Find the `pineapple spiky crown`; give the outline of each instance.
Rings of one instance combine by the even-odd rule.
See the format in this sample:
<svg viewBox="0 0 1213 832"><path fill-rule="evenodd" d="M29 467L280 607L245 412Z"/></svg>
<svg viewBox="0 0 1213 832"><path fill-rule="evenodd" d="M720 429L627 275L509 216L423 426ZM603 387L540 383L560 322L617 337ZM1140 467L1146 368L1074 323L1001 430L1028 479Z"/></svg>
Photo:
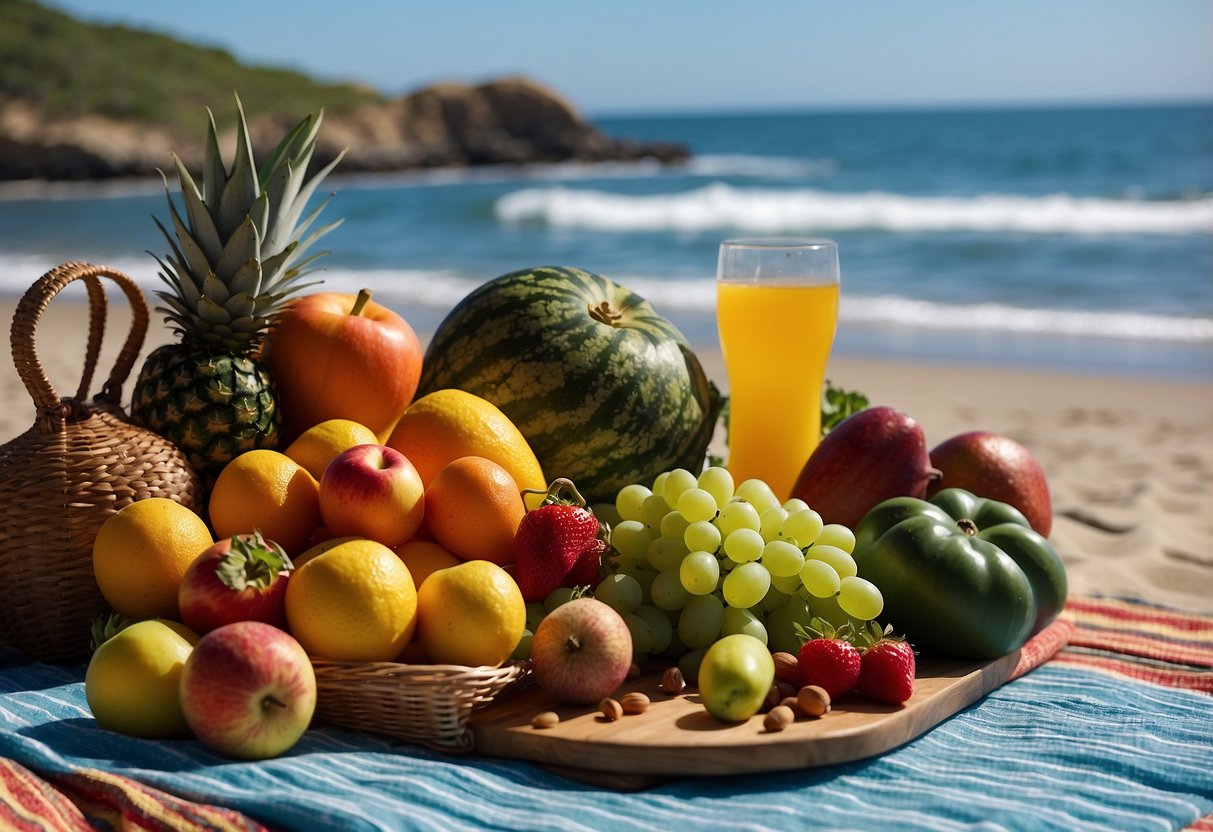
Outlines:
<svg viewBox="0 0 1213 832"><path fill-rule="evenodd" d="M165 184L174 235L158 219L154 220L170 246L170 254L158 259L162 278L172 290L155 293L168 305L157 309L183 341L207 347L243 352L254 349L290 296L309 285L300 282L323 252L302 256L318 239L342 223L342 219L319 228L300 240L332 197L328 196L306 217L301 216L316 188L340 161L345 151L306 180L324 111L306 117L283 137L259 170L255 167L248 128L241 101L237 95L237 145L230 172L222 161L214 115L207 109L209 127L200 188L177 156L173 156L185 211L184 220Z"/></svg>

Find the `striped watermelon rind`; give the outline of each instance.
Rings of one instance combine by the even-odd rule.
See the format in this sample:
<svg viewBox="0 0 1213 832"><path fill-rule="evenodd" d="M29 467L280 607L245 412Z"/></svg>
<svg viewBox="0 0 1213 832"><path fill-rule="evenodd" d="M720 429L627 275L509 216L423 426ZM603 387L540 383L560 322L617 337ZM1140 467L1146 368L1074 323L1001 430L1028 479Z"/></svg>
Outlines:
<svg viewBox="0 0 1213 832"><path fill-rule="evenodd" d="M494 403L522 432L549 478L567 476L590 502L613 501L620 487L635 482L649 483L658 473L677 467L701 470L722 402L719 391L708 379L685 337L640 295L604 277L573 267L544 266L510 273L484 283L459 303L440 324L427 349L417 397L444 388L460 388Z"/></svg>

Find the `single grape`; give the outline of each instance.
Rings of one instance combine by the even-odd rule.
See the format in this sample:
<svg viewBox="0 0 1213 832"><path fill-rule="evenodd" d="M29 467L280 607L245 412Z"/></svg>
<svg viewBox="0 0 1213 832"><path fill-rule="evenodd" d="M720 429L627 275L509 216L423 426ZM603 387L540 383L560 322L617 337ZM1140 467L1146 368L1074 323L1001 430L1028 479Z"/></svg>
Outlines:
<svg viewBox="0 0 1213 832"><path fill-rule="evenodd" d="M544 607L549 613L573 598L574 589L566 587L558 587L552 590L543 602Z"/></svg>
<svg viewBox="0 0 1213 832"><path fill-rule="evenodd" d="M630 484L621 488L617 495L615 503L616 509L623 520L639 521L643 520L643 504L646 498L652 494L652 490L641 484Z"/></svg>
<svg viewBox="0 0 1213 832"><path fill-rule="evenodd" d="M754 637L766 644L768 640L768 632L761 619L749 610L731 607L727 607L724 612L721 630L722 637L739 633L743 633Z"/></svg>
<svg viewBox="0 0 1213 832"><path fill-rule="evenodd" d="M790 515L809 508L809 506L804 500L797 498L791 498L783 503L782 506Z"/></svg>
<svg viewBox="0 0 1213 832"><path fill-rule="evenodd" d="M679 568L680 579L684 588L693 595L706 595L715 591L720 578L719 564L715 555L705 551L691 551L682 561Z"/></svg>
<svg viewBox="0 0 1213 832"><path fill-rule="evenodd" d="M791 595L797 592L802 586L801 579L798 573L797 575L784 577L772 576L771 581L773 587L786 595Z"/></svg>
<svg viewBox="0 0 1213 832"><path fill-rule="evenodd" d="M835 546L817 543L805 551L806 559L823 561L832 566L841 578L857 575L857 567L854 560L849 553Z"/></svg>
<svg viewBox="0 0 1213 832"><path fill-rule="evenodd" d="M810 507L802 510L790 513L781 526L779 532L780 537L795 543L801 549L807 548L816 542L823 528L823 523L819 514Z"/></svg>
<svg viewBox="0 0 1213 832"><path fill-rule="evenodd" d="M647 624L652 638L651 648L648 652L652 654L661 653L670 647L673 635L673 627L669 617L665 611L650 605L642 605L634 613Z"/></svg>
<svg viewBox="0 0 1213 832"><path fill-rule="evenodd" d="M791 595L784 606L768 613L765 622L768 633L768 647L772 652L781 651L797 654L802 644L796 630L796 624L805 629L809 626L812 616L808 602L797 595Z"/></svg>
<svg viewBox="0 0 1213 832"><path fill-rule="evenodd" d="M773 576L771 586L766 594L758 606L762 613L765 614L783 606L787 600L787 594L775 586L775 580Z"/></svg>
<svg viewBox="0 0 1213 832"><path fill-rule="evenodd" d="M882 611L884 606L883 597L878 587L866 579L855 576L850 576L841 579L837 598L840 608L853 618L863 621L875 620Z"/></svg>
<svg viewBox="0 0 1213 832"><path fill-rule="evenodd" d="M651 492L660 495L664 493L664 489L665 483L669 476L670 472L666 471L659 474L655 477L650 487Z"/></svg>
<svg viewBox="0 0 1213 832"><path fill-rule="evenodd" d="M681 610L693 598L682 585L680 578L680 569L672 568L657 574L651 585L649 595L654 605L666 611Z"/></svg>
<svg viewBox="0 0 1213 832"><path fill-rule="evenodd" d="M708 491L695 487L684 490L678 497L677 510L687 522L706 521L712 520L717 514L717 501Z"/></svg>
<svg viewBox="0 0 1213 832"><path fill-rule="evenodd" d="M760 513L760 532L765 542L778 539L780 528L789 515L782 507L777 505L766 509Z"/></svg>
<svg viewBox="0 0 1213 832"><path fill-rule="evenodd" d="M759 513L752 504L744 501L733 501L723 505L714 522L719 529L722 535L726 537L733 532L743 528L755 531L759 531L761 524Z"/></svg>
<svg viewBox="0 0 1213 832"><path fill-rule="evenodd" d="M618 573L605 576L595 590L595 597L622 614L634 612L641 604L643 600L643 591L640 583L637 579L626 574Z"/></svg>
<svg viewBox="0 0 1213 832"><path fill-rule="evenodd" d="M665 481L663 490L660 492L671 506L676 506L680 495L688 489L697 487L697 479L694 474L684 468L678 468L670 471Z"/></svg>
<svg viewBox="0 0 1213 832"><path fill-rule="evenodd" d="M654 645L654 639L653 634L647 622L639 616L633 613L627 613L621 615L631 634L633 653L633 657L640 657L651 652Z"/></svg>
<svg viewBox="0 0 1213 832"><path fill-rule="evenodd" d="M735 494L753 505L760 513L768 508L781 506L780 502L767 483L759 479L748 479L740 484L736 489Z"/></svg>
<svg viewBox="0 0 1213 832"><path fill-rule="evenodd" d="M652 531L639 520L624 520L612 528L610 542L624 560L638 562L646 559L648 546L654 538Z"/></svg>
<svg viewBox="0 0 1213 832"><path fill-rule="evenodd" d="M694 596L683 608L678 620L678 634L683 644L692 649L708 647L719 638L724 612L724 607L720 600L713 595Z"/></svg>
<svg viewBox="0 0 1213 832"><path fill-rule="evenodd" d="M690 524L684 533L683 540L690 551L700 550L714 553L719 549L722 539L721 531L710 521L697 521Z"/></svg>
<svg viewBox="0 0 1213 832"><path fill-rule="evenodd" d="M539 624L548 613L548 611L542 602L528 602L526 605L526 622L525 626L533 633L537 628Z"/></svg>
<svg viewBox="0 0 1213 832"><path fill-rule="evenodd" d="M701 473L697 481L698 487L710 493L716 501L717 505L722 507L727 504L734 494L734 480L730 472L722 467L714 466L706 469Z"/></svg>
<svg viewBox="0 0 1213 832"><path fill-rule="evenodd" d="M761 564L754 561L738 566L725 577L723 584L723 592L725 600L731 607L748 608L756 605L763 599L771 584L770 572Z"/></svg>
<svg viewBox="0 0 1213 832"><path fill-rule="evenodd" d="M840 524L829 524L824 526L815 543L835 546L849 554L854 553L855 539L853 531L849 528Z"/></svg>
<svg viewBox="0 0 1213 832"><path fill-rule="evenodd" d="M795 545L784 540L776 539L765 544L761 558L761 564L766 567L772 577L790 577L798 575L805 560L803 553Z"/></svg>
<svg viewBox="0 0 1213 832"><path fill-rule="evenodd" d="M626 574L635 579L641 586L643 598L649 598L651 586L658 572L650 567L646 560L641 564L629 565L628 567L619 569L621 573Z"/></svg>
<svg viewBox="0 0 1213 832"><path fill-rule="evenodd" d="M737 563L745 563L756 560L761 557L765 542L758 531L746 528L742 528L732 532L723 540L723 549L728 558Z"/></svg>
<svg viewBox="0 0 1213 832"><path fill-rule="evenodd" d="M688 685L696 685L698 681L698 673L704 656L706 652L706 648L701 648L697 649L692 649L682 655L677 661L677 666L681 670L685 680Z"/></svg>
<svg viewBox="0 0 1213 832"><path fill-rule="evenodd" d="M663 496L655 492L646 498L642 506L643 522L655 531L659 529L661 521L672 509Z"/></svg>
<svg viewBox="0 0 1213 832"><path fill-rule="evenodd" d="M622 519L613 503L603 502L592 504L588 507L591 513L599 520L605 523L610 527L617 525Z"/></svg>
<svg viewBox="0 0 1213 832"><path fill-rule="evenodd" d="M809 598L809 606L813 617L820 617L836 627L840 627L848 623L850 619L846 612L841 609L836 594L823 598Z"/></svg>
<svg viewBox="0 0 1213 832"><path fill-rule="evenodd" d="M660 537L655 539L650 543L646 556L650 565L659 572L677 568L688 551L681 537L676 538L670 537Z"/></svg>
<svg viewBox="0 0 1213 832"><path fill-rule="evenodd" d="M815 559L806 559L803 564L798 577L810 594L818 598L823 598L831 596L838 592L840 581L837 571L827 562Z"/></svg>
<svg viewBox="0 0 1213 832"><path fill-rule="evenodd" d="M662 519L659 525L660 533L662 537L681 538L684 536L686 530L689 525L689 521L682 516L676 509L667 513Z"/></svg>

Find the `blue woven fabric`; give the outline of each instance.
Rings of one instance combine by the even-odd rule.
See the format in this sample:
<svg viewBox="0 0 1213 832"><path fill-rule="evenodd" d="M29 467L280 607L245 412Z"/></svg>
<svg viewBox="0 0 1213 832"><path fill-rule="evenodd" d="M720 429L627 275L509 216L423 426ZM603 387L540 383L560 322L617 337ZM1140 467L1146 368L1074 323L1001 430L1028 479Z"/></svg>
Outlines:
<svg viewBox="0 0 1213 832"><path fill-rule="evenodd" d="M149 742L109 733L97 727L85 704L81 669L0 662L0 753L40 773L60 773L81 766L118 772L186 798L231 807L278 828L297 830L492 829L517 830L823 829L988 830L1178 830L1213 811L1213 701L1206 695L1130 681L1092 671L1049 664L1011 683L917 739L878 758L833 767L742 777L678 780L643 792L621 793L573 782L526 763L446 756L377 737L328 728L311 730L287 756L259 763L234 763L213 755L197 741Z"/></svg>

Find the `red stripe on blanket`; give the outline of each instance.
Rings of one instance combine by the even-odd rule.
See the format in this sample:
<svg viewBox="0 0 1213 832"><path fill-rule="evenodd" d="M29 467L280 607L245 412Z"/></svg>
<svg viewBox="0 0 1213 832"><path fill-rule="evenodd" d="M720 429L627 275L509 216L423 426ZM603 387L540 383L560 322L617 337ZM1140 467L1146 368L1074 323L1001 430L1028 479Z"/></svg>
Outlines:
<svg viewBox="0 0 1213 832"><path fill-rule="evenodd" d="M1172 642L1155 636L1119 631L1107 631L1089 627L1084 624L1076 628L1076 633L1070 640L1070 646L1082 646L1108 650L1128 655L1201 667L1213 668L1213 645L1205 649L1194 648L1190 645Z"/></svg>
<svg viewBox="0 0 1213 832"><path fill-rule="evenodd" d="M33 832L91 832L94 828L77 806L30 770L7 758L0 758L0 828L8 830L29 830Z"/></svg>
<svg viewBox="0 0 1213 832"><path fill-rule="evenodd" d="M1144 623L1156 624L1172 628L1183 633L1200 634L1207 633L1213 636L1213 617L1194 613L1176 612L1134 602L1085 596L1071 596L1067 599L1066 608L1068 612L1083 614L1093 614L1121 621L1128 620L1139 624Z"/></svg>
<svg viewBox="0 0 1213 832"><path fill-rule="evenodd" d="M1062 650L1052 661L1059 663L1099 670L1134 679L1169 687L1185 688L1200 692L1213 694L1213 673L1206 671L1195 671L1176 669L1157 668L1128 660L1122 660L1103 655L1097 656Z"/></svg>

